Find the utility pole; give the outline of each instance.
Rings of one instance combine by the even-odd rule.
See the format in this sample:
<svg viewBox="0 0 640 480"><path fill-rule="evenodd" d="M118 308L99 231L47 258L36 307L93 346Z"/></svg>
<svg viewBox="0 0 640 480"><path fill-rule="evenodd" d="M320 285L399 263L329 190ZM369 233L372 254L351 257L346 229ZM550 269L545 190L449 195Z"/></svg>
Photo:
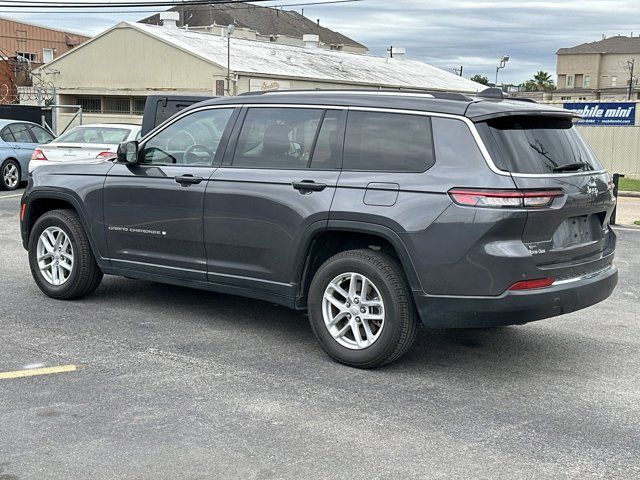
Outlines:
<svg viewBox="0 0 640 480"><path fill-rule="evenodd" d="M628 100L632 100L631 99L633 88L633 82L634 78L633 76L635 59L630 60L632 61L627 61L628 67L630 71L629 83L628 90Z"/></svg>
<svg viewBox="0 0 640 480"><path fill-rule="evenodd" d="M230 41L231 35L235 29L235 24L229 24L227 28L227 79L226 77L227 83L227 92L230 97L231 94L231 88L230 65Z"/></svg>

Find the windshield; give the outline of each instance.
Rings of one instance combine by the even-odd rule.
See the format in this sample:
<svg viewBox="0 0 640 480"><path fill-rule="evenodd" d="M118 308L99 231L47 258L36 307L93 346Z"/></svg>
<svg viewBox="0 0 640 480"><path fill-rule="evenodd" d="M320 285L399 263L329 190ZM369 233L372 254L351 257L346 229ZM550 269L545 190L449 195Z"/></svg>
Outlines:
<svg viewBox="0 0 640 480"><path fill-rule="evenodd" d="M130 129L105 127L77 127L55 139L55 143L82 143L105 144L118 144L126 140L129 135Z"/></svg>
<svg viewBox="0 0 640 480"><path fill-rule="evenodd" d="M478 124L478 129L497 167L502 170L514 173L547 174L572 171L601 170L601 166L574 126L570 118L510 116L493 119Z"/></svg>

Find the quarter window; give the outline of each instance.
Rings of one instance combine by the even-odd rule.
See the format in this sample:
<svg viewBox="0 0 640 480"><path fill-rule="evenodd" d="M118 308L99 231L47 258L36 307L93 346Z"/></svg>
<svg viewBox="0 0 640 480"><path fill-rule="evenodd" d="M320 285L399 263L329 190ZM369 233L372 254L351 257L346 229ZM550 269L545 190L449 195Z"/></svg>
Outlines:
<svg viewBox="0 0 640 480"><path fill-rule="evenodd" d="M428 116L390 113L351 111L348 115L345 140L343 164L345 170L372 171L423 172L434 164L433 144L430 118Z"/></svg>
<svg viewBox="0 0 640 480"><path fill-rule="evenodd" d="M148 164L208 166L213 165L217 150L226 127L233 112L232 108L225 109L212 109L199 111L186 116L168 126L144 144L142 155L142 163Z"/></svg>
<svg viewBox="0 0 640 480"><path fill-rule="evenodd" d="M321 109L281 108L249 108L238 139L232 166L254 168L295 169L308 168L311 151L319 125L324 113Z"/></svg>
<svg viewBox="0 0 640 480"><path fill-rule="evenodd" d="M35 138L36 142L42 144L50 142L55 137L48 132L42 128L38 126L34 125L29 125L28 127Z"/></svg>

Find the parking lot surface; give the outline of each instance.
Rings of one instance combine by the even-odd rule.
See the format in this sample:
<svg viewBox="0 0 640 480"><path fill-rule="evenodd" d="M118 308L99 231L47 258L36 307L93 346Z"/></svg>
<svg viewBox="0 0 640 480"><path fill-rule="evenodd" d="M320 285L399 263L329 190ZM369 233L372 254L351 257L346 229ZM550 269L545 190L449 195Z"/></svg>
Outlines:
<svg viewBox="0 0 640 480"><path fill-rule="evenodd" d="M373 371L354 370L331 361L315 342L304 314L259 301L107 276L95 294L78 302L57 302L42 295L31 278L18 227L19 194L2 192L0 198L0 372L20 371L28 367L77 366L75 371L28 377L0 379L0 479L100 479L229 478L258 479L343 478L347 479L406 478L640 478L640 230L620 229L617 259L621 280L612 298L591 308L562 317L523 326L480 330L421 330L415 348L395 364Z"/></svg>

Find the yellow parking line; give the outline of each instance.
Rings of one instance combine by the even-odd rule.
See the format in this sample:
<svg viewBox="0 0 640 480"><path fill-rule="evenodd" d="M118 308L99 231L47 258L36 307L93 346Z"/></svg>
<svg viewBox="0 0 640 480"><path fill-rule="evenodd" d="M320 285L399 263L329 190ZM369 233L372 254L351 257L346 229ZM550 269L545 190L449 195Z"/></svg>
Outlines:
<svg viewBox="0 0 640 480"><path fill-rule="evenodd" d="M65 366L50 367L34 369L29 369L5 372L0 372L0 380L7 379L12 379L32 376L52 374L68 372L72 372L77 370L77 365L63 365Z"/></svg>

